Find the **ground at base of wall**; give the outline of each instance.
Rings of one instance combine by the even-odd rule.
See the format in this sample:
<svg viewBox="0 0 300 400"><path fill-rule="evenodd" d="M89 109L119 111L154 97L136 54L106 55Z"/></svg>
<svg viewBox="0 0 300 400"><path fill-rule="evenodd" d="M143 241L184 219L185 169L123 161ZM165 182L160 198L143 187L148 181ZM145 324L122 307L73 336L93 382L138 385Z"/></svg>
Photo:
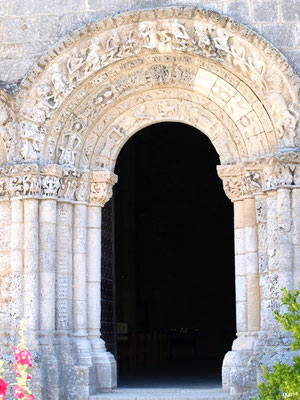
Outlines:
<svg viewBox="0 0 300 400"><path fill-rule="evenodd" d="M89 400L178 400L230 400L234 398L227 393L222 391L222 389L179 389L174 388L170 389L116 389L109 393L104 393L96 395L89 396Z"/></svg>

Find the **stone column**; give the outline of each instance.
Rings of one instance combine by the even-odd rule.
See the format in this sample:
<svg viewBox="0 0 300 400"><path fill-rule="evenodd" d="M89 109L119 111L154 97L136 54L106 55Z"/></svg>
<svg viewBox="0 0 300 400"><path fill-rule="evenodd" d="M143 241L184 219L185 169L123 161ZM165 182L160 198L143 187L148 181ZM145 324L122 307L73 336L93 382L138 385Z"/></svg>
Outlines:
<svg viewBox="0 0 300 400"><path fill-rule="evenodd" d="M59 337L59 339L66 347L68 342L67 337L71 335L72 329L72 266L73 262L72 255L72 235L73 205L63 202L58 202L57 207L57 223L56 258L56 295L55 318L56 333Z"/></svg>
<svg viewBox="0 0 300 400"><path fill-rule="evenodd" d="M247 310L247 274L246 267L245 244L245 225L244 204L244 200L243 199L234 202L234 235L235 257L235 271L236 279L235 277L236 289L236 312L237 330L238 334L241 332L246 332L248 327Z"/></svg>
<svg viewBox="0 0 300 400"><path fill-rule="evenodd" d="M55 274L56 252L56 200L41 200L39 204L39 241L40 245L39 254L39 282L40 296L39 319L39 325L40 347L45 359L47 367L46 376L46 383L47 400L56 399L59 397L58 368L57 358L54 352L55 313Z"/></svg>
<svg viewBox="0 0 300 400"><path fill-rule="evenodd" d="M11 202L11 251L10 258L11 262L12 278L12 283L14 290L14 300L13 304L15 319L15 329L17 330L19 326L22 315L23 309L22 303L23 291L23 201L19 199L13 199ZM1 208L9 206L9 203L1 203ZM0 218L1 225L5 224L5 219Z"/></svg>
<svg viewBox="0 0 300 400"><path fill-rule="evenodd" d="M300 278L300 188L296 188L292 190L292 206L293 204L292 211L293 231L292 235L293 245L294 264L293 267L293 285L294 289L299 288Z"/></svg>
<svg viewBox="0 0 300 400"><path fill-rule="evenodd" d="M101 334L101 209L112 196L112 187L117 181L117 176L109 171L104 170L94 172L89 195L88 218L88 240L87 244L88 254L87 260L88 260L87 268L88 272L87 278L88 292L88 326L89 336L92 347L92 354L93 368L98 372L91 375L97 376L97 381L93 382L91 388L91 392L102 391L106 391L116 386L117 380L117 373L116 362L112 354L106 351L105 344L100 336Z"/></svg>
<svg viewBox="0 0 300 400"><path fill-rule="evenodd" d="M39 326L39 247L39 200L35 199L25 199L24 202L24 279L23 302L23 314L26 321L28 340L29 338L28 346L35 349L38 348L37 337Z"/></svg>
<svg viewBox="0 0 300 400"><path fill-rule="evenodd" d="M40 326L40 334L43 335L49 339L53 335L55 328L55 278L56 246L56 200L41 200L40 203L39 213L40 229L39 233L40 247L39 256L40 272L39 276L40 282L40 308L39 312Z"/></svg>
<svg viewBox="0 0 300 400"><path fill-rule="evenodd" d="M244 200L245 218L245 254L246 260L247 282L247 316L248 324L247 328L248 332L258 331L260 328L260 296L259 279L258 256L258 241L257 228L256 209L255 198L248 198Z"/></svg>
<svg viewBox="0 0 300 400"><path fill-rule="evenodd" d="M291 199L291 189L279 188L277 191L277 206L278 228L278 261L279 265L278 278L278 284L279 288L285 287L289 290L293 290L293 254L292 231L292 222Z"/></svg>
<svg viewBox="0 0 300 400"><path fill-rule="evenodd" d="M91 374L98 378L91 386L91 392L106 391L116 386L116 363L112 354L106 351L105 342L100 338L101 322L101 210L101 206L89 205L87 219L87 274L88 328L88 332L92 350L92 360L96 373Z"/></svg>
<svg viewBox="0 0 300 400"><path fill-rule="evenodd" d="M87 207L83 204L74 204L73 227L73 334L75 341L75 349L78 365L91 365L91 347L88 339L87 326L87 262L86 258L87 242Z"/></svg>

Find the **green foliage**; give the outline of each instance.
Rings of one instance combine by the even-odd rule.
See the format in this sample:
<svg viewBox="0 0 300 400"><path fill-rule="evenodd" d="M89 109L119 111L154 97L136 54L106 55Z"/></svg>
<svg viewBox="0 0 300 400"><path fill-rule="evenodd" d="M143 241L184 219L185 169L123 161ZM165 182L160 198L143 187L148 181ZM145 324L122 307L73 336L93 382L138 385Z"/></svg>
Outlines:
<svg viewBox="0 0 300 400"><path fill-rule="evenodd" d="M280 400L285 399L300 400L300 357L295 355L292 365L276 362L272 371L267 367L263 367L263 376L265 381L258 384L259 392L259 396L253 400ZM294 341L291 347L292 351L300 350L300 283L299 285L299 289L291 292L284 288L283 289L282 305L286 307L286 312L284 313L274 312L275 318L283 327L287 331L291 332L293 335Z"/></svg>

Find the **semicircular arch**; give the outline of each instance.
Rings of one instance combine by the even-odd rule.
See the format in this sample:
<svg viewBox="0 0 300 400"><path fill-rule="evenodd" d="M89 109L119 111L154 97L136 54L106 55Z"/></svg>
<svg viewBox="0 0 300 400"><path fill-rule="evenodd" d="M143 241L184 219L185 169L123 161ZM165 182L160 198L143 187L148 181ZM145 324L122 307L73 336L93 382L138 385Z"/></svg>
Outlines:
<svg viewBox="0 0 300 400"><path fill-rule="evenodd" d="M97 168L96 157L100 160L99 165L105 164L102 152L108 152L106 144L115 128L114 136L123 135L120 145L132 134L147 124L167 120L158 109L159 105L170 108L166 115L173 109L179 111L170 120L184 122L195 126L188 108L201 110L202 122L197 121L196 126L210 137L220 155L222 163L232 163L274 152L281 149L298 147L298 100L299 80L282 56L268 43L246 27L218 14L194 8L179 8L173 7L125 13L100 21L82 29L60 43L52 52L41 59L35 68L22 84L17 97L20 109L20 158L24 160L37 160L42 163L54 163ZM137 116L136 108L139 101L147 108L157 105L152 111L152 120L147 122L147 117L137 118L130 130L122 128L119 120ZM219 126L219 146L205 123L205 117L209 126ZM112 169L115 161L113 156L107 163ZM161 93L152 100L150 95Z"/></svg>

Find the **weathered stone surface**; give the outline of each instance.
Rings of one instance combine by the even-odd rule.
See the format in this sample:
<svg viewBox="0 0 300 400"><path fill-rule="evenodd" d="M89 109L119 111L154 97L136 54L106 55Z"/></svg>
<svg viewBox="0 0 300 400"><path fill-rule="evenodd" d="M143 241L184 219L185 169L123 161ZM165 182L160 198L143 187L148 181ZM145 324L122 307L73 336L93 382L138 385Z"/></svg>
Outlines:
<svg viewBox="0 0 300 400"><path fill-rule="evenodd" d="M278 21L279 10L279 6L276 1L272 0L257 0L253 2L253 20L256 22L274 22Z"/></svg>

